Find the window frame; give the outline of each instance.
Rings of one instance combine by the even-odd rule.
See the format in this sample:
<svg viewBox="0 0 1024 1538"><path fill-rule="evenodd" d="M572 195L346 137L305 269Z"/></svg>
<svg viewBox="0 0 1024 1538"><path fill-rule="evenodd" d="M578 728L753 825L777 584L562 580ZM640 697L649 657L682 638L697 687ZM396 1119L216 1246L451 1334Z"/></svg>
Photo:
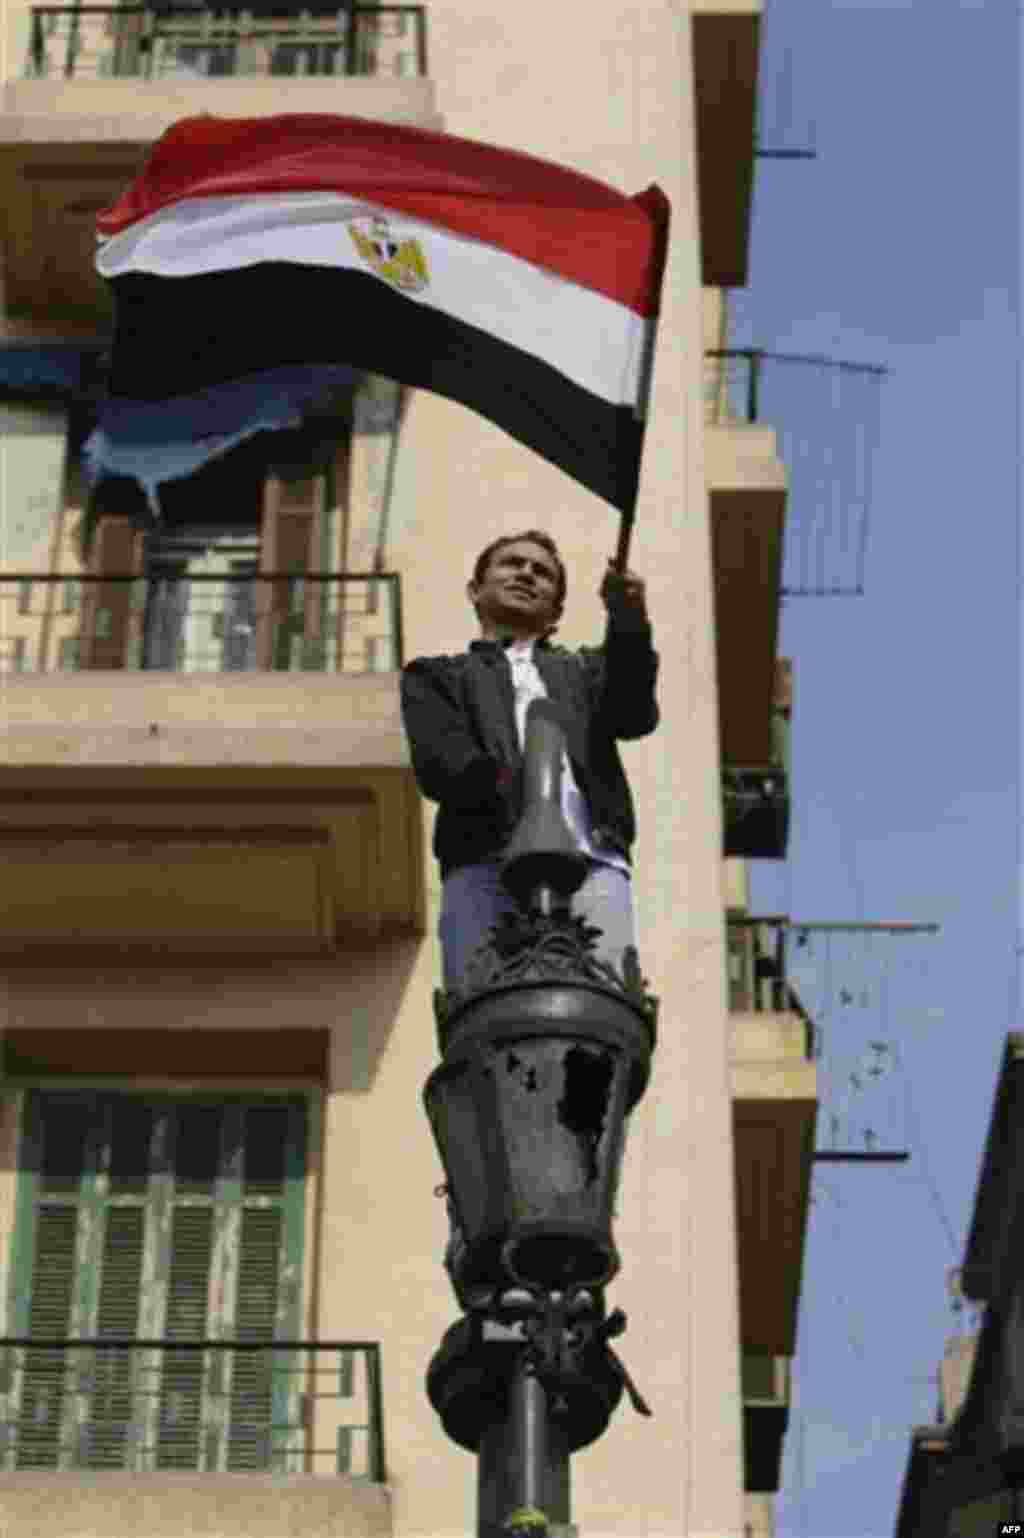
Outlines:
<svg viewBox="0 0 1024 1538"><path fill-rule="evenodd" d="M165 1337L170 1247L170 1221L162 1243L159 1232L161 1208L204 1204L214 1209L214 1225L229 1223L239 1238L244 1212L279 1202L282 1222L274 1339L305 1339L310 1261L315 1252L315 1236L308 1233L309 1181L319 1177L323 1086L212 1086L186 1090L171 1083L142 1087L106 1084L100 1087L62 1081L19 1085L16 1186L5 1301L9 1335L26 1339L30 1334L31 1294L41 1190L43 1120L46 1101L90 1101L98 1115L87 1138L75 1204L88 1215L76 1223L75 1286L67 1338L96 1336L105 1212L117 1206L141 1205L146 1213L146 1233L139 1286L136 1336L141 1339ZM170 1117L178 1105L213 1104L230 1110L221 1123L217 1172L210 1197L175 1196L173 1166L161 1170L150 1164L145 1197L109 1195L103 1161L109 1164L112 1105L116 1096L164 1109ZM238 1169L230 1169L231 1122L249 1109L277 1103L292 1110L280 1198L245 1195L237 1141ZM204 1364L216 1355L226 1362L224 1399L211 1415L204 1406L203 1425L218 1434L216 1465L207 1468L209 1448L200 1447L193 1473L226 1472L229 1439L222 1411L228 1407L234 1354L204 1352ZM207 1338L229 1337L238 1331L233 1319L237 1298L237 1249L233 1271L229 1245L219 1246L226 1307L219 1319L207 1315ZM271 1424L295 1424L294 1408L302 1387L298 1374L279 1375L273 1389ZM0 1424L13 1426L12 1404L18 1404L20 1368L0 1373ZM124 1469L156 1471L155 1446L144 1462L135 1463L128 1449ZM280 1457L286 1470L296 1443L291 1435L269 1465L274 1470ZM17 1467L11 1448L0 1449L0 1468ZM59 1469L85 1467L64 1452L58 1459ZM212 1294L218 1260L216 1243L209 1263ZM152 1365L168 1355L154 1350Z"/></svg>

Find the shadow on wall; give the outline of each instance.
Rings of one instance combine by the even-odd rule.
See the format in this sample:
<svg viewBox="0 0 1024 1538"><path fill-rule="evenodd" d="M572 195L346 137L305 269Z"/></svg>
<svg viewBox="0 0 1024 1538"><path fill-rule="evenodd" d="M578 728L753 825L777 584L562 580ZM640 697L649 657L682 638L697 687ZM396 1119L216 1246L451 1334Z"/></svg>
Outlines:
<svg viewBox="0 0 1024 1538"><path fill-rule="evenodd" d="M416 1012L422 1019L425 1065L434 1052L431 991L437 980L433 938L405 934L362 946L347 943L343 952L331 958L236 957L206 956L127 966L74 955L6 962L7 1022L0 1054L5 1080L44 1082L48 1078L118 1081L130 1090L138 1080L179 1080L213 1085L241 1079L285 1086L289 1080L321 1083L334 1092L370 1093L394 1027L406 1005L424 946L427 950ZM9 1168L5 1135L0 1131L0 1169Z"/></svg>
<svg viewBox="0 0 1024 1538"><path fill-rule="evenodd" d="M401 1016L408 1011L422 1023L424 1072L434 1053L433 987L440 980L433 936L407 936L380 943L361 952L347 952L343 995L338 998L338 1015L331 1036L327 1083L332 1092L369 1093L373 1088L379 1063ZM425 963L416 974L422 957Z"/></svg>

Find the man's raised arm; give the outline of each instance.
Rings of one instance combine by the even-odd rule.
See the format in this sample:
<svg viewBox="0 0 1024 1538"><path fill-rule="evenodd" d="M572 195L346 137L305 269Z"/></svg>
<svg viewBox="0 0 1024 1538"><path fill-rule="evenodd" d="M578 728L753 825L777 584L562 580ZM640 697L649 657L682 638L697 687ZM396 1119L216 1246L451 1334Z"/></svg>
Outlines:
<svg viewBox="0 0 1024 1538"><path fill-rule="evenodd" d="M655 693L659 659L653 648L651 624L647 615L644 582L634 572L610 569L603 579L600 594L609 615L604 646L587 654L589 681L593 710L611 736L623 740L637 739L653 733L659 723L660 715Z"/></svg>

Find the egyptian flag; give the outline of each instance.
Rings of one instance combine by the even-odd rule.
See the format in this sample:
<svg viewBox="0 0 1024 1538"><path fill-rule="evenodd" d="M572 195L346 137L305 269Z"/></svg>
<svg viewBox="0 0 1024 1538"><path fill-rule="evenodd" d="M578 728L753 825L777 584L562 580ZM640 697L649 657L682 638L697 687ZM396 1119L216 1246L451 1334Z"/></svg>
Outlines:
<svg viewBox="0 0 1024 1538"><path fill-rule="evenodd" d="M636 496L646 388L668 231L668 201L657 186L631 198L594 179L526 155L419 129L338 116L290 115L255 119L191 118L177 123L157 142L140 177L98 219L98 269L114 288L116 319L109 386L112 401L161 403L282 368L343 365L439 393L479 413L613 505L631 513Z"/></svg>

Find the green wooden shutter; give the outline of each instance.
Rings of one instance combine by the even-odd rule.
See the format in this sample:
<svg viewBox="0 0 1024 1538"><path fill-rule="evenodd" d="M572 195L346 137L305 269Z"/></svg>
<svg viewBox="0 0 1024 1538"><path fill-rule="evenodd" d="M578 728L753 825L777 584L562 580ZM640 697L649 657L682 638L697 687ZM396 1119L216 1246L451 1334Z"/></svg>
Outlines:
<svg viewBox="0 0 1024 1538"><path fill-rule="evenodd" d="M77 1277L76 1259L81 1228L80 1214L92 1114L89 1104L73 1097L55 1097L52 1116L44 1122L38 1104L29 1101L23 1142L24 1198L20 1205L18 1229L23 1242L12 1269L14 1333L53 1339L67 1336L71 1330ZM17 1469L61 1467L62 1429L68 1403L65 1354L58 1349L38 1348L11 1362L11 1402L5 1422L13 1418Z"/></svg>
<svg viewBox="0 0 1024 1538"><path fill-rule="evenodd" d="M95 1301L89 1300L88 1315L82 1322L83 1332L109 1339L132 1339L137 1333L147 1222L148 1175L153 1131L153 1107L129 1096L105 1097L97 1107L97 1126L101 1131L96 1150L93 1210L99 1260ZM68 1372L90 1372L77 1399L81 1419L75 1427L74 1460L76 1466L97 1469L120 1469L133 1466L137 1442L135 1419L137 1363L132 1352L96 1351L87 1365L81 1352L72 1354Z"/></svg>
<svg viewBox="0 0 1024 1538"><path fill-rule="evenodd" d="M234 1332L241 1341L283 1337L286 1321L295 1315L298 1298L292 1294L285 1238L286 1221L287 1155L290 1139L290 1108L282 1105L248 1108L245 1127L242 1203L234 1313ZM240 1354L233 1363L227 1466L234 1471L269 1469L274 1462L270 1426L283 1429L297 1419L297 1396L283 1393L282 1371L293 1365L277 1354Z"/></svg>
<svg viewBox="0 0 1024 1538"><path fill-rule="evenodd" d="M167 1119L172 1173L169 1258L164 1319L157 1322L159 1336L171 1341L202 1339L211 1334L210 1284L214 1245L214 1197L222 1153L224 1106L197 1102L163 1107ZM163 1353L155 1456L157 1469L190 1471L204 1468L204 1386L210 1367L207 1354L193 1351Z"/></svg>
<svg viewBox="0 0 1024 1538"><path fill-rule="evenodd" d="M93 1392L87 1398L88 1412L78 1434L79 1465L96 1469L120 1469L126 1466L126 1454L133 1439L135 1398L133 1353L126 1351L93 1352L92 1377ZM131 1338L136 1334L146 1215L141 1207L113 1208L108 1214L105 1226L98 1308L97 1335L117 1339Z"/></svg>
<svg viewBox="0 0 1024 1538"><path fill-rule="evenodd" d="M31 1092L26 1102L9 1314L13 1333L54 1337L87 1335L185 1340L296 1338L300 1332L306 1124L303 1099L233 1100ZM16 1429L16 1453L5 1450L4 1467L70 1467L195 1470L283 1468L300 1441L298 1378L285 1375L282 1354L179 1351L81 1353L39 1349L0 1379Z"/></svg>

